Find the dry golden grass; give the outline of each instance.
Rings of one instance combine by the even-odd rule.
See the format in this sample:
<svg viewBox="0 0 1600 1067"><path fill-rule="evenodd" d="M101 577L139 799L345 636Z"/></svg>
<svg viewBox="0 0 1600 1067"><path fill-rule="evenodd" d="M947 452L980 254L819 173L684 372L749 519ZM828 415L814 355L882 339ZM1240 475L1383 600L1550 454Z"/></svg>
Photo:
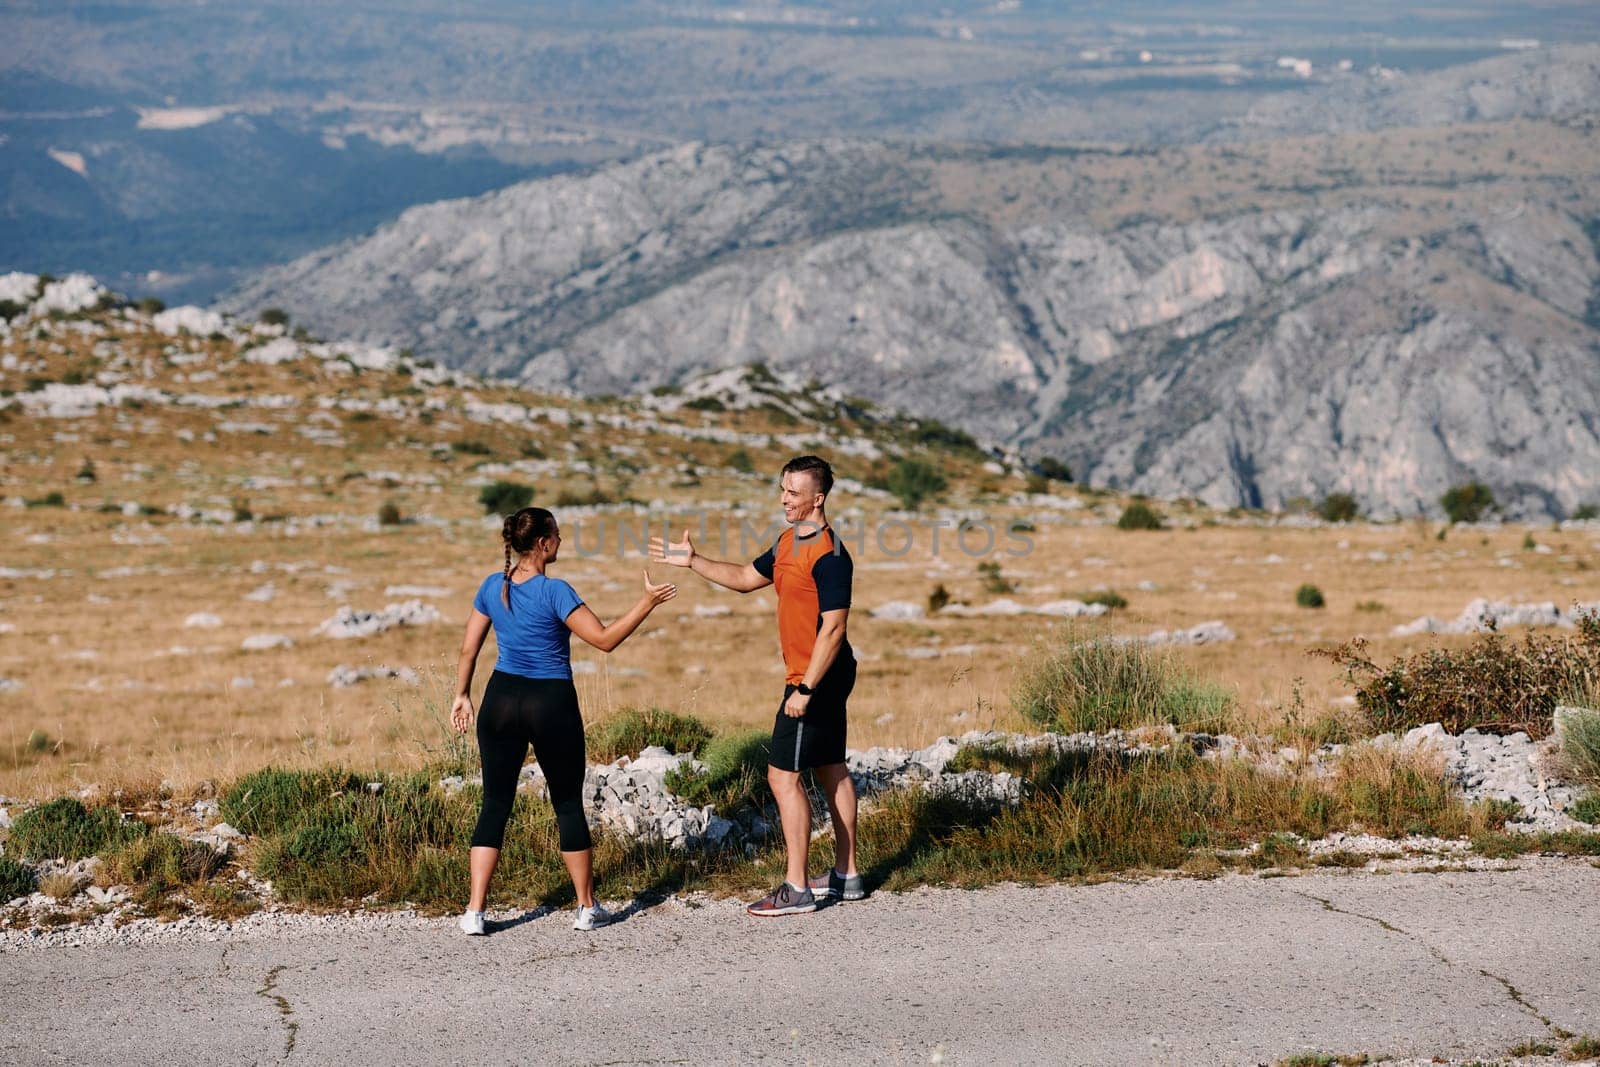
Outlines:
<svg viewBox="0 0 1600 1067"><path fill-rule="evenodd" d="M353 374L311 359L271 368L237 362L229 342L164 341L131 324L112 324L121 335L100 358L59 323L0 344L16 361L0 374L0 388L21 392L29 379L150 366L147 384L175 392L294 396L294 407L208 410L167 406L104 407L84 419L37 419L0 408L0 496L33 499L61 491L68 507L0 506L5 550L0 590L0 676L22 684L0 695L0 795L40 797L90 784L221 781L270 763L407 768L438 749L460 633L477 582L501 567L497 524L475 502L481 482L500 476L536 484L539 502L592 487L653 502L607 519L661 531L669 516L695 512L764 526L776 512L775 476L739 474L726 465L736 446L769 473L800 445L835 433L760 412L655 416L657 423L742 430L742 442L690 440L654 425L630 402L559 402L578 422L475 423L460 410L460 391L374 371ZM1055 624L1040 616L876 620L868 610L892 599L922 603L937 582L972 605L993 601L976 564L992 558L1026 605L1113 588L1130 602L1104 622L1118 634L1225 620L1239 640L1177 653L1195 672L1235 689L1246 721L1262 729L1281 722L1297 684L1306 709L1319 712L1348 691L1335 669L1304 651L1364 633L1380 658L1421 644L1387 637L1390 627L1423 613L1454 617L1473 595L1516 600L1594 599L1600 540L1594 529L1455 529L1442 543L1429 523L1299 529L1165 505L1183 529L1126 533L1113 527L1122 499L1067 490L1071 504L1024 496L1022 479L983 471L979 457L931 453L952 480L948 503L1037 524L1027 555L968 556L944 540L936 557L925 527L903 558L851 540L858 570L850 638L863 665L852 705L851 744L923 745L938 735L982 727L1023 728L1007 700L1016 661ZM574 642L580 700L590 720L639 703L692 713L719 727L767 724L783 688L770 590L740 598L673 569L682 593L609 658ZM594 548L597 509L556 509L568 533L567 555L554 566L604 618L623 612L636 596L644 563L638 549L597 555L579 559L574 547ZM365 611L407 598L385 590L398 585L440 586L443 624L338 642L311 633L344 603ZM314 416L317 399L440 401L432 415ZM418 668L423 686L376 681L334 690L325 677L339 663ZM832 517L870 526L892 502L840 488ZM222 522L98 510L124 502L221 510ZM314 444L295 432L315 416L330 422L343 444ZM288 635L292 648L247 653L240 641L260 632ZM483 402L547 403L503 387L472 388ZM883 469L883 463L835 453L841 472L859 478ZM1327 608L1296 608L1294 589L1308 581L1323 589ZM377 509L390 500L417 523L378 528ZM489 445L491 456L432 448L464 439ZM187 615L214 611L221 627L184 628ZM219 431L227 421L267 424L269 433ZM231 522L235 502L272 521ZM479 664L479 690L493 666L492 641ZM276 594L263 603L245 597L270 581ZM529 441L551 459L520 459ZM96 481L73 478L88 458ZM1527 533L1551 552L1523 549Z"/></svg>

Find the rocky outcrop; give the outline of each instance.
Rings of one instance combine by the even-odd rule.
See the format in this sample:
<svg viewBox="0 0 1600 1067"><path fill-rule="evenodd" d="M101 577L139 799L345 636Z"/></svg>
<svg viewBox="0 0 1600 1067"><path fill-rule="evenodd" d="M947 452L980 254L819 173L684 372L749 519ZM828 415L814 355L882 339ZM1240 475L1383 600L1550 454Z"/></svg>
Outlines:
<svg viewBox="0 0 1600 1067"><path fill-rule="evenodd" d="M937 181L914 152L879 144L832 142L747 149L689 146L589 175L524 184L486 197L414 209L375 234L268 273L228 301L237 310L280 304L320 331L406 347L476 370L515 376L536 387L611 394L677 384L706 371L755 361L1038 454L1057 455L1093 482L1163 496L1193 496L1215 505L1278 506L1291 499L1346 491L1377 516L1434 511L1443 489L1472 477L1488 483L1512 516L1561 516L1600 497L1600 262L1590 207L1600 188L1560 192L1524 186L1492 216L1443 196L1420 206L1376 199L1179 222L1142 221L1107 232L1070 213L1008 225L1001 215L949 217Z"/></svg>

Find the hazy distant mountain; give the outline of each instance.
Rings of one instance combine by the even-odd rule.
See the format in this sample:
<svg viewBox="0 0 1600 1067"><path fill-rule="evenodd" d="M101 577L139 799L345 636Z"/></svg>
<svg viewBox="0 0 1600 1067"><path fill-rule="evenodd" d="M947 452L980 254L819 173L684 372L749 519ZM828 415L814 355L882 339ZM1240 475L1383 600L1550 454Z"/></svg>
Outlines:
<svg viewBox="0 0 1600 1067"><path fill-rule="evenodd" d="M1492 117L1556 115L1588 89L1539 80L1555 67L1580 80L1580 63L1544 52L1504 55L1503 43L1600 41L1600 14L1588 0L1465 0L1444 6L1401 0L1343 5L1333 20L1315 5L1262 6L1247 0L1118 4L952 2L662 4L643 0L575 4L561 0L381 0L355 5L279 0L198 4L174 0L22 0L6 5L0 87L0 269L90 270L135 294L209 298L239 271L285 260L333 239L365 231L411 205L642 156L683 142L770 143L850 137L983 142L1169 144Z"/></svg>
<svg viewBox="0 0 1600 1067"><path fill-rule="evenodd" d="M1221 503L1265 504L1348 489L1376 512L1414 513L1462 478L1481 477L1522 512L1561 514L1600 495L1600 187L1596 140L1587 129L1536 123L1440 134L1418 148L1415 133L1288 145L1143 154L951 150L842 142L741 149L689 146L589 175L528 183L481 198L415 208L368 239L344 244L269 273L227 301L238 310L281 305L314 330L398 344L477 370L520 375L537 386L617 393L672 383L709 368L761 361L1066 460L1097 482ZM1508 171L1490 179L1421 181L1486 153ZM1278 190L1239 199L1230 180Z"/></svg>

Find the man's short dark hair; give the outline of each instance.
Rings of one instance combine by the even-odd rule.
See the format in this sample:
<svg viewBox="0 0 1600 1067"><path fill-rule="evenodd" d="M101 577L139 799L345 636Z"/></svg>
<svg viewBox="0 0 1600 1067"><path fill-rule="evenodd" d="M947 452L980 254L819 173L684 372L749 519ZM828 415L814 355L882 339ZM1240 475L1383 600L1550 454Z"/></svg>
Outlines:
<svg viewBox="0 0 1600 1067"><path fill-rule="evenodd" d="M834 482L834 476L830 465L820 457L813 455L802 455L789 460L782 469L781 474L804 473L810 475L824 496L830 492Z"/></svg>

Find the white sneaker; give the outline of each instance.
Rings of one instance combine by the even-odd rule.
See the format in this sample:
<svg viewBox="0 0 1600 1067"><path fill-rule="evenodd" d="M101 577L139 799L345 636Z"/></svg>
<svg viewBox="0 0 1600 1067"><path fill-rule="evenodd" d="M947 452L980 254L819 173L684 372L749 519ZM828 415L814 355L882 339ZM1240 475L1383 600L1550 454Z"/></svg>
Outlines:
<svg viewBox="0 0 1600 1067"><path fill-rule="evenodd" d="M591 907L579 906L574 924L574 930L589 931L609 924L613 917L599 902Z"/></svg>
<svg viewBox="0 0 1600 1067"><path fill-rule="evenodd" d="M484 921L484 912L468 910L459 917L458 926L463 932L469 935L481 936L485 934Z"/></svg>

